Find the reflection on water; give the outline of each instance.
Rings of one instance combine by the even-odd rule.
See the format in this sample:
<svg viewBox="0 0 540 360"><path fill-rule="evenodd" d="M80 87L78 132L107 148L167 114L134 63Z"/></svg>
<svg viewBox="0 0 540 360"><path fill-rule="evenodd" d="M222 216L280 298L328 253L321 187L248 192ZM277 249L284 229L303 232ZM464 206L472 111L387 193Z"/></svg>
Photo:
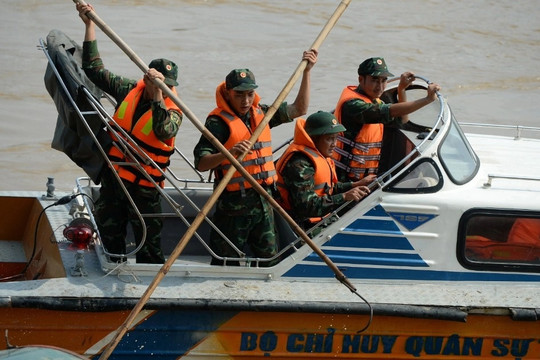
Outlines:
<svg viewBox="0 0 540 360"><path fill-rule="evenodd" d="M537 19L540 13L536 0L511 1L421 0L352 1L321 47L319 61L312 73L312 91L310 112L333 109L343 87L355 83L357 66L365 57L384 56L392 72L396 74L409 70L440 84L459 121L537 125L540 87L540 30ZM238 1L208 0L109 1L94 0L93 4L99 16L146 62L158 56L174 59L180 66L180 96L201 122L214 106L214 88L232 68L248 67L255 73L263 103L272 103L298 65L303 50L309 48L340 1L316 0ZM56 176L58 189L70 189L74 178L81 173L66 156L49 148L56 120L56 109L44 86L43 78L46 61L44 55L36 48L39 38L45 38L50 29L60 29L81 44L84 29L72 3L61 0L49 0L45 2L9 0L3 3L0 61L0 102L5 117L0 126L0 166L4 180L0 184L0 189L42 189L47 176ZM140 70L98 29L100 49L107 67L117 73L133 78L140 77ZM186 118L177 142L189 158L200 134ZM292 136L293 126L289 124L274 129L274 141L278 144ZM292 100L298 88L294 87L288 100Z"/></svg>

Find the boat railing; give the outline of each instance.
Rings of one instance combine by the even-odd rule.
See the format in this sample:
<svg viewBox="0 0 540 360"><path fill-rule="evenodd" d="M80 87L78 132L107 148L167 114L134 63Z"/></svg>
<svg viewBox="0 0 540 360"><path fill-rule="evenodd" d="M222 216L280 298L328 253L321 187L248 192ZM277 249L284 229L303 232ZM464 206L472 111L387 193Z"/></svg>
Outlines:
<svg viewBox="0 0 540 360"><path fill-rule="evenodd" d="M533 181L540 182L540 177L533 177L523 176L511 175L489 174L488 173L488 178L487 182L483 184L484 189L485 188L490 188L494 179L505 179L509 180L528 181Z"/></svg>
<svg viewBox="0 0 540 360"><path fill-rule="evenodd" d="M531 131L540 134L540 127L529 126L517 125L499 124L483 123L459 122L460 127L470 127L487 129L506 130L514 130L514 135L513 135L516 140L521 139L523 131Z"/></svg>
<svg viewBox="0 0 540 360"><path fill-rule="evenodd" d="M188 184L193 183L201 184L209 182L198 172L201 180L195 180L181 179L170 171L164 171L151 159L146 154L124 130L115 126L110 126L114 121L101 104L86 88L82 88L89 100L96 113L99 114L108 130L112 134L118 139L117 144L123 152L129 158L129 162L113 162L109 160L101 146L100 147L110 168L114 168L114 166L131 166L135 167L145 176L147 180L152 182L161 195L163 200L168 203L173 212L159 214L161 218L174 217L178 217L188 228L191 224L182 213L184 206L180 206L173 196L171 196L170 187L175 190L172 194L178 194L184 202L197 212L202 211L190 198L184 191L189 189ZM212 222L210 218L205 217L205 221L237 252L239 258L223 259L215 253L199 233L195 231L194 235L206 250L210 256L227 261L238 261L246 258L246 254L235 246L233 242ZM169 187L169 191L166 191L157 184L143 168L139 159L140 159L157 170L164 176ZM141 214L138 210L136 205L123 184L116 171L112 171L140 220L145 225L144 218L156 216L156 214ZM135 249L126 254L112 254L104 250L105 254L116 257L129 257L135 255L142 247L146 238L146 226L143 224L143 232L142 239ZM274 259L254 259L253 261L257 263L262 262L267 262ZM184 183L184 187L180 188L175 182L176 181ZM183 154L182 159L188 160ZM193 170L196 170L189 160ZM178 148L176 153L181 154Z"/></svg>
<svg viewBox="0 0 540 360"><path fill-rule="evenodd" d="M188 184L194 183L201 184L210 184L209 180L205 178L179 149L175 147L175 153L179 155L197 175L198 179L185 179L178 176L169 168L164 172L136 143L125 131L118 126L112 126L115 122L102 104L87 87L81 85L77 91L81 92L86 98L92 110L81 111L77 103L65 83L54 62L49 55L45 42L40 38L40 48L44 53L59 84L69 102L110 169L114 169L117 166L128 166L137 168L148 181L152 182L161 195L163 200L168 203L173 212L157 214L141 214L132 198L115 170L112 172L126 196L142 226L142 234L141 239L135 249L125 254L116 254L108 252L104 246L102 251L107 255L113 257L127 258L136 254L144 244L146 237L146 231L145 218L158 216L163 218L177 217L188 227L192 225L182 213L184 206L180 206L171 193L179 195L181 199L197 213L202 211L183 190L188 190ZM116 140L113 146L117 146L130 160L125 162L111 162L106 151L94 133L87 119L91 116L97 116L107 130ZM153 167L163 175L165 182L169 187L166 191L157 184L143 168L142 163ZM222 260L245 260L246 255L233 244L207 216L204 221L238 252L238 258ZM209 255L219 259L219 257L196 231L194 235L206 250ZM81 178L77 183L77 191L84 192L85 188L92 187L90 178ZM86 215L95 225L95 220L92 215L93 204L84 199L84 205L88 210ZM272 259L250 259L256 263L274 260ZM114 100L109 96L104 96L115 107ZM99 240L99 230L96 225L96 231ZM82 180L89 181L86 185L82 184ZM183 183L183 189L176 183Z"/></svg>
<svg viewBox="0 0 540 360"><path fill-rule="evenodd" d="M81 111L77 103L68 89L54 62L47 51L47 47L43 39L40 39L40 47L43 51L49 63L50 67L54 73L60 86L64 92L65 97L68 99L79 118L86 129L88 134L93 140L101 154L108 164L109 168L114 168L100 142L86 119L87 116L93 116L97 115L104 125L112 129L108 123L109 120L107 112L102 105L86 87L82 86L78 89L87 95L86 96L94 110L92 111ZM146 228L143 216L138 210L132 198L129 194L115 171L113 171L121 187L134 210L142 225L142 239L138 247L133 251L128 254L116 254L108 253L104 247L104 252L111 256L127 257L137 252L144 244L146 237ZM91 215L91 211L88 211L88 216L95 221ZM99 238L99 230L96 225L95 229ZM112 100L108 96L107 100ZM88 209L92 209L90 206Z"/></svg>

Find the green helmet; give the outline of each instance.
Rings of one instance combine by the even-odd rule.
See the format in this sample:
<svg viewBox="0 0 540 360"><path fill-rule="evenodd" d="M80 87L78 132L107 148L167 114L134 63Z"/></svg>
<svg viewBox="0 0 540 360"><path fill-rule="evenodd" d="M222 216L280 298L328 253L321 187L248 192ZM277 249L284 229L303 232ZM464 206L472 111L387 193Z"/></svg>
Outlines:
<svg viewBox="0 0 540 360"><path fill-rule="evenodd" d="M334 115L328 112L320 111L310 115L306 120L305 127L305 131L311 136L333 134L345 131L347 129L338 122Z"/></svg>

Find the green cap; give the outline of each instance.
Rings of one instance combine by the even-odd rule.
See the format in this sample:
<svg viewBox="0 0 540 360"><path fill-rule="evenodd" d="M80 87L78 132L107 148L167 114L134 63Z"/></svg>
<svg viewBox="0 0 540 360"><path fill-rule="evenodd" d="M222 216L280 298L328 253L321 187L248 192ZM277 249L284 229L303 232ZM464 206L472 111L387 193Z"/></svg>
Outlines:
<svg viewBox="0 0 540 360"><path fill-rule="evenodd" d="M345 131L346 129L343 125L338 122L334 115L328 112L319 111L315 113L310 115L306 120L305 127L305 131L311 136L333 134Z"/></svg>
<svg viewBox="0 0 540 360"><path fill-rule="evenodd" d="M163 58L159 58L161 59L156 59L152 60L148 66L150 68L154 68L165 76L164 83L170 86L178 86L177 77L178 73L178 69L177 65L173 62Z"/></svg>
<svg viewBox="0 0 540 360"><path fill-rule="evenodd" d="M248 69L235 69L230 72L226 77L226 88L239 91L245 91L255 89L259 86L255 82L255 78L253 73Z"/></svg>
<svg viewBox="0 0 540 360"><path fill-rule="evenodd" d="M395 76L389 72L385 62L382 57L374 57L364 60L359 66L358 71L358 75L362 75L381 76L390 77Z"/></svg>

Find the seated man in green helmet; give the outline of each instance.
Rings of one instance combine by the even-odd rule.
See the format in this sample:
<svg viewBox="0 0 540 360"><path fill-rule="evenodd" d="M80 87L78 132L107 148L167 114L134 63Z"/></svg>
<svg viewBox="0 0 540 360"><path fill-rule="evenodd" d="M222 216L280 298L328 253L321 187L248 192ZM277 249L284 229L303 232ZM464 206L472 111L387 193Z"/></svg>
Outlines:
<svg viewBox="0 0 540 360"><path fill-rule="evenodd" d="M278 179L277 185L281 195L280 203L291 215L299 225L305 229L310 228L328 214L348 201L358 201L368 195L370 191L361 181L351 182L338 182L334 162L331 158L336 144L338 133L345 131L345 127L339 123L331 113L320 111L309 116L307 120L297 119L293 142L289 146L276 164Z"/></svg>

